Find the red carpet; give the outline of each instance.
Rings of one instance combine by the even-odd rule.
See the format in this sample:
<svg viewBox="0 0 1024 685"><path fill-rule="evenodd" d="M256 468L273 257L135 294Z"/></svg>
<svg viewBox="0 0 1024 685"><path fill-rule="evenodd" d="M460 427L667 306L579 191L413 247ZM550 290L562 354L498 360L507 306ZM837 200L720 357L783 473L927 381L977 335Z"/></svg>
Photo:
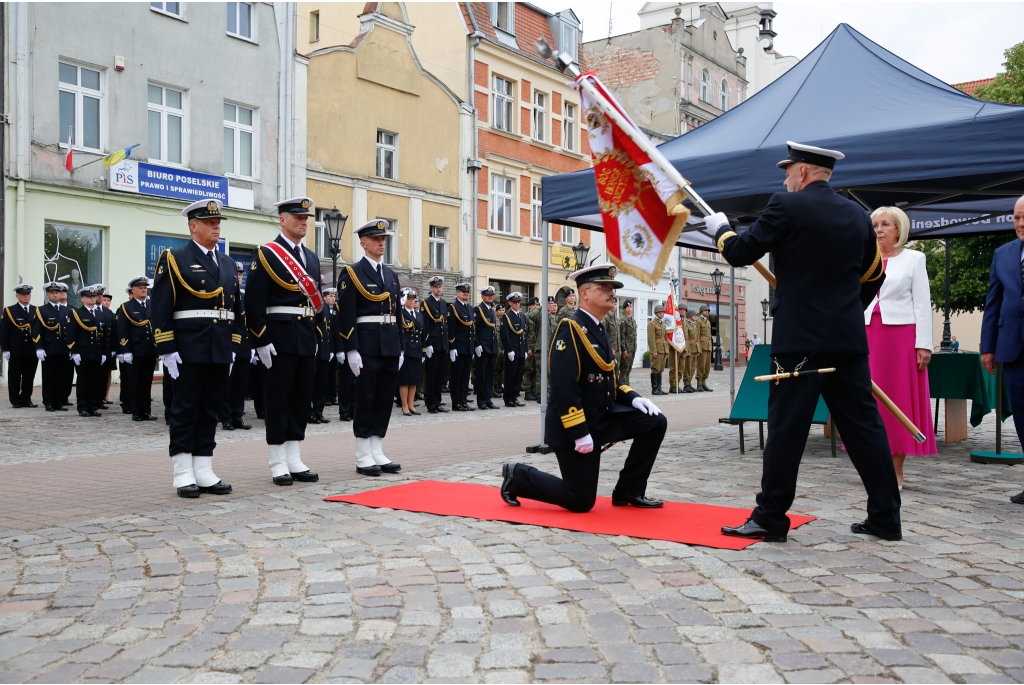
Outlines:
<svg viewBox="0 0 1024 685"><path fill-rule="evenodd" d="M645 510L632 507L612 507L610 497L598 497L595 507L586 514L573 513L552 505L524 499L520 507L507 506L501 499L498 487L426 480L383 488L352 495L326 497L325 501L343 502L371 507L517 523L606 535L621 535L640 538L663 540L723 549L742 550L756 541L721 535L720 528L724 525L741 525L751 513L746 509L689 503L667 502L661 509ZM790 514L793 529L815 518Z"/></svg>

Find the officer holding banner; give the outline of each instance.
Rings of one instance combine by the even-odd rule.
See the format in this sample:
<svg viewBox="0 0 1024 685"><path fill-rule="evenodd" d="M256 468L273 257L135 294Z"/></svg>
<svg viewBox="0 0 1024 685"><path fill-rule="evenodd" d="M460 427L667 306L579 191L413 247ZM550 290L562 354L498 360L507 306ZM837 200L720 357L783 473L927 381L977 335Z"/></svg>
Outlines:
<svg viewBox="0 0 1024 685"><path fill-rule="evenodd" d="M281 233L275 240L258 247L247 281L246 296L246 317L253 347L265 369L263 379L265 416L270 470L275 485L290 486L294 481L317 482L318 474L310 470L301 460L300 449L310 415L316 363L317 339L315 319L322 306L320 265L316 254L303 245L308 228L308 218L314 216L310 197L296 197L277 203Z"/></svg>

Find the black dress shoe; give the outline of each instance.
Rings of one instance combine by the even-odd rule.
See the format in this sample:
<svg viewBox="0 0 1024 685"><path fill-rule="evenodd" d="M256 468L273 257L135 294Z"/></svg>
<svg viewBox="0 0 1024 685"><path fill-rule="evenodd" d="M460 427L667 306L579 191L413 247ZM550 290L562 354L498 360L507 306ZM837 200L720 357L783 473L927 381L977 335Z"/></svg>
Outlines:
<svg viewBox="0 0 1024 685"><path fill-rule="evenodd" d="M320 414L318 417L319 423L323 424L330 423L330 419L326 418L324 415Z"/></svg>
<svg viewBox="0 0 1024 685"><path fill-rule="evenodd" d="M1010 497L1010 501L1017 504L1024 504L1024 491L1018 494Z"/></svg>
<svg viewBox="0 0 1024 685"><path fill-rule="evenodd" d="M318 473L310 470L307 470L302 472L293 472L289 474L295 481L306 482L317 482L319 479Z"/></svg>
<svg viewBox="0 0 1024 685"><path fill-rule="evenodd" d="M184 498L198 498L200 495L200 490L197 485L193 484L177 488L177 496Z"/></svg>
<svg viewBox="0 0 1024 685"><path fill-rule="evenodd" d="M275 485L284 486L291 486L293 483L293 477L289 474L285 474L280 476L274 476L273 481Z"/></svg>
<svg viewBox="0 0 1024 685"><path fill-rule="evenodd" d="M319 419L317 415L311 413L307 420L307 424L311 425L315 425L320 423Z"/></svg>
<svg viewBox="0 0 1024 685"><path fill-rule="evenodd" d="M435 407L429 407L428 409L428 413L433 414L434 414L438 413L438 409Z"/></svg>
<svg viewBox="0 0 1024 685"><path fill-rule="evenodd" d="M143 416L137 415L133 415L132 417L132 421L135 422L140 422L148 420Z"/></svg>
<svg viewBox="0 0 1024 685"><path fill-rule="evenodd" d="M457 404L453 406L452 411L462 412L464 411L468 411L461 404Z"/></svg>
<svg viewBox="0 0 1024 685"><path fill-rule="evenodd" d="M159 419L151 414L146 414L141 416L141 420L148 421L156 421Z"/></svg>
<svg viewBox="0 0 1024 685"><path fill-rule="evenodd" d="M234 428L233 424L229 421L223 421L222 424L222 428L225 430L230 430L228 431L234 430Z"/></svg>
<svg viewBox="0 0 1024 685"><path fill-rule="evenodd" d="M46 406L45 409L48 412L52 412L57 410L52 407L53 406Z"/></svg>
<svg viewBox="0 0 1024 685"><path fill-rule="evenodd" d="M79 410L78 414L82 417L90 417L92 416L92 412L85 410Z"/></svg>
<svg viewBox="0 0 1024 685"><path fill-rule="evenodd" d="M514 484L514 469L517 464L516 462L507 462L502 469L502 483L500 489L500 493L502 498L505 503L511 506L521 506L514 491L513 482Z"/></svg>
<svg viewBox="0 0 1024 685"><path fill-rule="evenodd" d="M612 506L625 506L629 505L639 508L659 508L663 506L663 502L659 500L648 498L643 495L631 495L612 490Z"/></svg>
<svg viewBox="0 0 1024 685"><path fill-rule="evenodd" d="M688 385L683 388L682 393L686 394L687 393L694 393L695 391L692 386Z"/></svg>
<svg viewBox="0 0 1024 685"><path fill-rule="evenodd" d="M22 403L21 407L28 408L35 408L40 406L30 401L26 403Z"/></svg>
<svg viewBox="0 0 1024 685"><path fill-rule="evenodd" d="M339 412L339 420L345 422L350 422L352 419L352 415L346 412Z"/></svg>
<svg viewBox="0 0 1024 685"><path fill-rule="evenodd" d="M134 414L133 410L130 408L122 405L122 414Z"/></svg>
<svg viewBox="0 0 1024 685"><path fill-rule="evenodd" d="M219 482L211 486L197 486L200 493L204 493L218 495L224 495L232 492L232 486L221 481L217 481Z"/></svg>
<svg viewBox="0 0 1024 685"><path fill-rule="evenodd" d="M114 403L111 401L106 399L102 401L102 405L106 406L110 406Z"/></svg>
<svg viewBox="0 0 1024 685"><path fill-rule="evenodd" d="M670 389L669 394L677 394L678 392L677 387L675 386L670 386Z"/></svg>
<svg viewBox="0 0 1024 685"><path fill-rule="evenodd" d="M64 405L62 406L55 406L53 410L56 411L68 411L68 406L70 405Z"/></svg>
<svg viewBox="0 0 1024 685"><path fill-rule="evenodd" d="M11 402L12 408L21 408L22 406L23 405L19 402Z"/></svg>
<svg viewBox="0 0 1024 685"><path fill-rule="evenodd" d="M436 412L439 413L448 413L449 411L448 409L442 406L439 405L435 407Z"/></svg>
<svg viewBox="0 0 1024 685"><path fill-rule="evenodd" d="M409 417L413 415L412 414L408 412L402 411L403 416Z"/></svg>
<svg viewBox="0 0 1024 685"><path fill-rule="evenodd" d="M477 408L477 409L482 410L486 410L490 409L490 407L486 405L479 405L478 403Z"/></svg>
<svg viewBox="0 0 1024 685"><path fill-rule="evenodd" d="M95 410L92 410L89 414L90 417L99 418L103 416L102 414Z"/></svg>
<svg viewBox="0 0 1024 685"><path fill-rule="evenodd" d="M787 534L771 534L751 519L749 519L742 525L737 527L723 526L720 531L725 535L750 539L757 539L766 542L786 542L787 538Z"/></svg>
<svg viewBox="0 0 1024 685"><path fill-rule="evenodd" d="M501 409L501 407L499 406L494 405L493 403L489 403L487 406L488 409L495 410Z"/></svg>
<svg viewBox="0 0 1024 685"><path fill-rule="evenodd" d="M234 429L243 430L249 430L253 427L240 419L232 422Z"/></svg>
<svg viewBox="0 0 1024 685"><path fill-rule="evenodd" d="M381 475L382 471L381 467L376 465L366 467L361 467L357 466L356 469L357 473L363 475L368 476L372 476L376 477Z"/></svg>
<svg viewBox="0 0 1024 685"><path fill-rule="evenodd" d="M712 392L714 391L710 388L705 384L701 386L703 391L706 392Z"/></svg>
<svg viewBox="0 0 1024 685"><path fill-rule="evenodd" d="M525 394L524 398L526 401L530 401L538 399L537 395L534 393L530 392Z"/></svg>
<svg viewBox="0 0 1024 685"><path fill-rule="evenodd" d="M462 404L462 410L465 411L471 412L476 410L476 408L471 406L467 404Z"/></svg>
<svg viewBox="0 0 1024 685"><path fill-rule="evenodd" d="M888 541L902 541L902 534L901 530L889 531L883 529L871 523L869 519L865 519L865 521L852 524L851 531L856 534L861 534L872 535Z"/></svg>
<svg viewBox="0 0 1024 685"><path fill-rule="evenodd" d="M390 462L386 464L380 465L381 470L385 473L393 474L399 472L401 468L400 464L394 462Z"/></svg>
<svg viewBox="0 0 1024 685"><path fill-rule="evenodd" d="M419 416L423 414L420 412L415 411L415 409L413 409L410 413L410 415Z"/></svg>

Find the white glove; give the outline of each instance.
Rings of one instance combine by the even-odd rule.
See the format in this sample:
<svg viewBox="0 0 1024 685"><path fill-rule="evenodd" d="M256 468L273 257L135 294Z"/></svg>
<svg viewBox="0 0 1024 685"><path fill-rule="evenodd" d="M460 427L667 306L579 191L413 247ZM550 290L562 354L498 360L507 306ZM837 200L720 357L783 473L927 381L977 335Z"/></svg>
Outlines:
<svg viewBox="0 0 1024 685"><path fill-rule="evenodd" d="M265 346L257 348L256 352L264 366L268 369L272 367L272 356L276 356L276 351L272 343Z"/></svg>
<svg viewBox="0 0 1024 685"><path fill-rule="evenodd" d="M426 360L426 358L424 357L422 358L421 359L421 363L424 364L425 364Z"/></svg>
<svg viewBox="0 0 1024 685"><path fill-rule="evenodd" d="M592 452L594 447L593 439L589 433L585 436L575 440L575 451L576 451L582 454L587 454Z"/></svg>
<svg viewBox="0 0 1024 685"><path fill-rule="evenodd" d="M4 360L6 361L10 361L11 355L9 351L3 351L2 355Z"/></svg>
<svg viewBox="0 0 1024 685"><path fill-rule="evenodd" d="M513 352L508 352L508 358L509 360L514 362L515 354L514 350Z"/></svg>
<svg viewBox="0 0 1024 685"><path fill-rule="evenodd" d="M124 359L124 355L119 353L115 355L115 357L118 363L123 363Z"/></svg>
<svg viewBox="0 0 1024 685"><path fill-rule="evenodd" d="M361 360L361 356L358 350L354 350L351 352L347 353L347 358L348 364L354 376L358 377L360 375L360 371L363 365Z"/></svg>
<svg viewBox="0 0 1024 685"><path fill-rule="evenodd" d="M76 366L79 366L81 362L81 357L78 353L73 353L72 355L71 353L71 358Z"/></svg>
<svg viewBox="0 0 1024 685"><path fill-rule="evenodd" d="M236 352L232 352L232 361L229 365L229 377L231 375L236 356Z"/></svg>
<svg viewBox="0 0 1024 685"><path fill-rule="evenodd" d="M475 349L475 354L478 358L482 356L482 346L476 346Z"/></svg>
<svg viewBox="0 0 1024 685"><path fill-rule="evenodd" d="M433 347L428 345L425 349L427 358L431 358L433 353Z"/></svg>
<svg viewBox="0 0 1024 685"><path fill-rule="evenodd" d="M101 365L106 363L107 357L106 355L101 355Z"/></svg>
<svg viewBox="0 0 1024 685"><path fill-rule="evenodd" d="M729 224L728 219L724 213L719 212L704 218L709 233L716 234L720 228Z"/></svg>
<svg viewBox="0 0 1024 685"><path fill-rule="evenodd" d="M451 362L455 362L457 355L458 355L457 350L453 349L451 350L450 351L450 358Z"/></svg>
<svg viewBox="0 0 1024 685"><path fill-rule="evenodd" d="M402 366L404 363L404 352L400 353L399 360L398 369L400 370Z"/></svg>
<svg viewBox="0 0 1024 685"><path fill-rule="evenodd" d="M177 352L170 353L161 355L160 358L162 364L172 379L177 379L179 375L178 365L183 363L180 356Z"/></svg>
<svg viewBox="0 0 1024 685"><path fill-rule="evenodd" d="M647 399L642 397L633 398L632 405L633 407L646 414L654 416L661 414L661 412L659 408Z"/></svg>
<svg viewBox="0 0 1024 685"><path fill-rule="evenodd" d="M255 349L251 349L250 352L250 364L254 365L257 363L258 359Z"/></svg>
<svg viewBox="0 0 1024 685"><path fill-rule="evenodd" d="M41 350L36 350L36 356L39 361L44 361L46 357L46 355L45 351L40 349Z"/></svg>
<svg viewBox="0 0 1024 685"><path fill-rule="evenodd" d="M122 356L122 360L127 364L133 364L133 353L124 353Z"/></svg>
<svg viewBox="0 0 1024 685"><path fill-rule="evenodd" d="M346 356L345 352L339 352L335 354L335 356L339 364L344 363L345 363L346 357Z"/></svg>

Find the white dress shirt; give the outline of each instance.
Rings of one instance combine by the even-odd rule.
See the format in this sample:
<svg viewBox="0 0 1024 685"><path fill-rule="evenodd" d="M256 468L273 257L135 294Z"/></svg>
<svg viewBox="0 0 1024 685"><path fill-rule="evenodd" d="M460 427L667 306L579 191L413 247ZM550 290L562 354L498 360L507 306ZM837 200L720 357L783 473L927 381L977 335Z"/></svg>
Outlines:
<svg viewBox="0 0 1024 685"><path fill-rule="evenodd" d="M933 349L932 334L932 311L930 295L930 288L926 266L926 258L924 254L914 250L904 249L901 253L887 260L885 268L885 278L878 295L869 303L864 313L866 325L870 325L872 314L877 303L879 306L883 324L890 325L916 324L915 343L916 348L929 350Z"/></svg>

